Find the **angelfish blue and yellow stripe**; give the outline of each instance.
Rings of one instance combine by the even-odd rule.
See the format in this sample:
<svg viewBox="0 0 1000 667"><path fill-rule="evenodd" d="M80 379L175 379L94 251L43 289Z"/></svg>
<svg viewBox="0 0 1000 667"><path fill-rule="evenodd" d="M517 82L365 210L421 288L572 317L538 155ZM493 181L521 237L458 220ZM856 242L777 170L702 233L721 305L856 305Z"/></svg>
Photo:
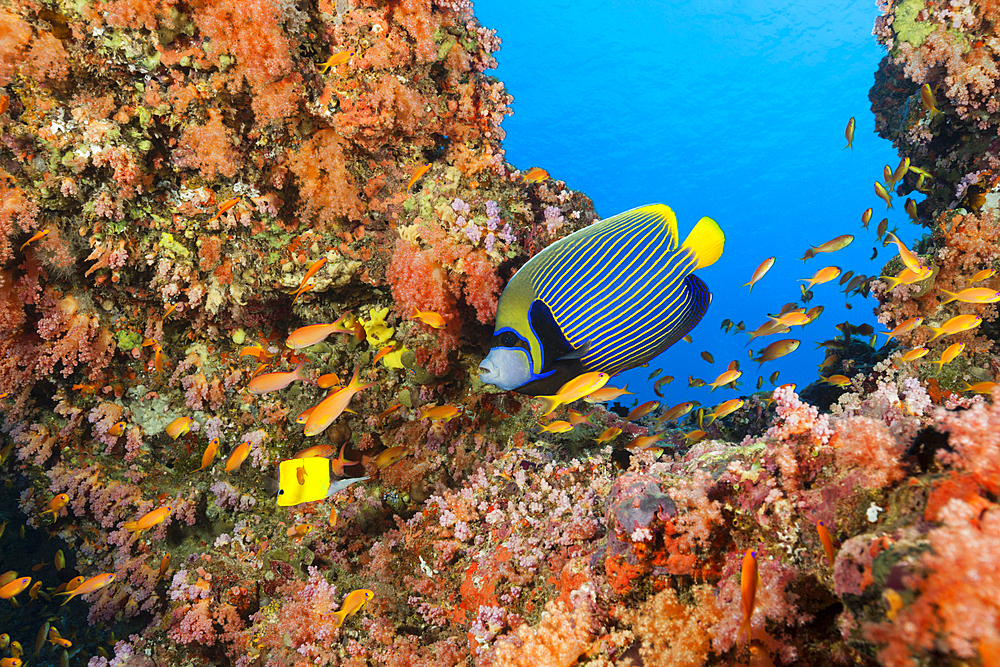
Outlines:
<svg viewBox="0 0 1000 667"><path fill-rule="evenodd" d="M724 235L713 219L701 218L684 242L679 245L676 219L670 207L658 204L637 208L596 223L550 245L528 261L511 279L500 298L491 352L480 365L480 379L485 383L531 395L554 394L564 383L584 372L601 371L611 374L643 364L680 339L700 321L712 298L707 286L690 272L715 262L723 251Z"/></svg>

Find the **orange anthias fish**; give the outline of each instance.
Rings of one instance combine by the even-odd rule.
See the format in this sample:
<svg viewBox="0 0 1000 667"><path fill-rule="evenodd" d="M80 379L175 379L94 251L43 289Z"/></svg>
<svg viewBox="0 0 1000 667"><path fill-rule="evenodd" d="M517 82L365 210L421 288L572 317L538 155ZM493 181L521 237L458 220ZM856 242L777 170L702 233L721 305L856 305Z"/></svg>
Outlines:
<svg viewBox="0 0 1000 667"><path fill-rule="evenodd" d="M819 246L812 246L805 253L801 260L805 261L820 253L829 253L837 251L850 245L854 239L853 235L842 235L824 243Z"/></svg>
<svg viewBox="0 0 1000 667"><path fill-rule="evenodd" d="M11 581L0 588L0 599L10 599L27 589L31 582L31 577L24 577Z"/></svg>
<svg viewBox="0 0 1000 667"><path fill-rule="evenodd" d="M855 126L855 118L851 117L849 120L845 129L845 137L847 141L847 145L843 149L851 148L853 150L852 144L854 136Z"/></svg>
<svg viewBox="0 0 1000 667"><path fill-rule="evenodd" d="M754 610L756 593L759 577L755 551L747 550L744 555L742 563L741 580L742 607L744 619L737 633L737 642L746 629L748 642L751 638L751 618Z"/></svg>
<svg viewBox="0 0 1000 667"><path fill-rule="evenodd" d="M121 436L124 432L127 425L125 421L119 421L107 430L108 434L116 437Z"/></svg>
<svg viewBox="0 0 1000 667"><path fill-rule="evenodd" d="M996 274L996 271L992 269L985 269L980 271L975 274L969 279L969 283L971 284L985 280L991 277Z"/></svg>
<svg viewBox="0 0 1000 667"><path fill-rule="evenodd" d="M334 627L340 627L344 621L346 617L352 615L361 611L368 601L374 597L374 593L370 590L366 589L355 590L348 594L344 600L340 609L336 612L330 613L324 616L333 621Z"/></svg>
<svg viewBox="0 0 1000 667"><path fill-rule="evenodd" d="M213 222L222 216L227 211L239 203L242 198L240 195L229 199L220 204L216 214L205 223L207 224Z"/></svg>
<svg viewBox="0 0 1000 667"><path fill-rule="evenodd" d="M193 419L190 417L179 417L172 421L165 429L168 436L175 440L179 437L189 432L193 423Z"/></svg>
<svg viewBox="0 0 1000 667"><path fill-rule="evenodd" d="M749 292L752 293L753 286L771 269L776 258L772 256L764 260L757 268L754 272L749 282L742 286L749 286L750 288Z"/></svg>
<svg viewBox="0 0 1000 667"><path fill-rule="evenodd" d="M299 524L288 528L286 531L286 536L294 538L301 538L309 534L314 528L314 526L307 524Z"/></svg>
<svg viewBox="0 0 1000 667"><path fill-rule="evenodd" d="M361 461L352 461L345 459L344 454L346 448L347 442L344 442L341 447L337 458L330 461L332 474L339 477L344 475L344 468L347 467L359 464Z"/></svg>
<svg viewBox="0 0 1000 667"><path fill-rule="evenodd" d="M539 167L532 167L521 175L525 183L538 183L548 179L550 177L547 171Z"/></svg>
<svg viewBox="0 0 1000 667"><path fill-rule="evenodd" d="M616 399L623 395L630 395L634 392L627 391L627 383L624 388L620 388L609 386L605 386L587 395L583 400L588 403L595 403L604 402Z"/></svg>
<svg viewBox="0 0 1000 667"><path fill-rule="evenodd" d="M431 163L426 163L415 170L409 181L407 185L406 192L409 196L412 187L429 169L431 167Z"/></svg>
<svg viewBox="0 0 1000 667"><path fill-rule="evenodd" d="M939 327L925 326L935 333L928 342L932 341L944 335L951 335L977 328L982 323L982 318L978 316L969 314L952 317Z"/></svg>
<svg viewBox="0 0 1000 667"><path fill-rule="evenodd" d="M709 384L712 392L721 387L736 381L742 374L742 372L738 370L728 370L718 376L713 382Z"/></svg>
<svg viewBox="0 0 1000 667"><path fill-rule="evenodd" d="M741 408L744 404L743 399L731 399L716 406L715 410L708 415L709 420L709 424L730 414Z"/></svg>
<svg viewBox="0 0 1000 667"><path fill-rule="evenodd" d="M72 591L68 592L58 593L61 595L68 595L67 599L63 602L63 606L67 603L74 597L96 591L109 585L115 580L115 573L104 573L86 580L82 584Z"/></svg>
<svg viewBox="0 0 1000 667"><path fill-rule="evenodd" d="M440 315L433 311L422 311L414 306L412 318L420 321L436 329L441 329L447 326L445 319Z"/></svg>
<svg viewBox="0 0 1000 667"><path fill-rule="evenodd" d="M172 505L166 505L148 512L135 521L127 522L122 526L129 532L134 532L138 535L144 531L164 521L169 515L173 509Z"/></svg>
<svg viewBox="0 0 1000 667"><path fill-rule="evenodd" d="M333 323L327 324L323 323L304 326L292 332L286 339L286 346L294 350L302 349L320 343L333 333L341 333L354 334L353 329L347 329L341 326L341 322L349 315L346 313Z"/></svg>
<svg viewBox="0 0 1000 667"><path fill-rule="evenodd" d="M426 419L433 421L443 421L447 422L463 413L463 408L448 404L441 406L435 406L428 408L420 408L419 420Z"/></svg>
<svg viewBox="0 0 1000 667"><path fill-rule="evenodd" d="M839 276L841 271L839 267L833 266L829 266L819 270L809 279L800 279L808 284L805 287L806 291L810 289L816 284L822 284L834 280Z"/></svg>
<svg viewBox="0 0 1000 667"><path fill-rule="evenodd" d="M218 452L219 446L219 438L217 437L211 439L203 454L201 467L195 470L195 472L205 469L213 463Z"/></svg>
<svg viewBox="0 0 1000 667"><path fill-rule="evenodd" d="M810 322L810 316L801 309L797 309L792 311L777 315L769 315L773 322L786 327L797 326L802 326Z"/></svg>
<svg viewBox="0 0 1000 667"><path fill-rule="evenodd" d="M225 472L232 474L238 470L249 455L251 448L251 443L248 441L244 441L237 447L233 451L227 460L225 467Z"/></svg>
<svg viewBox="0 0 1000 667"><path fill-rule="evenodd" d="M568 432L574 428L574 425L567 421L561 420L556 420L546 424L539 424L540 428L539 433L543 433L547 432L554 433L564 433Z"/></svg>
<svg viewBox="0 0 1000 667"><path fill-rule="evenodd" d="M617 427L609 427L602 432L594 441L598 444L602 444L611 441L621 434L621 429Z"/></svg>
<svg viewBox="0 0 1000 667"><path fill-rule="evenodd" d="M989 288L975 287L971 287L955 292L951 292L943 289L939 290L950 298L940 303L943 305L954 301L958 301L966 303L980 304L993 303L1000 301L1000 291L994 290Z"/></svg>
<svg viewBox="0 0 1000 667"><path fill-rule="evenodd" d="M378 351L372 361L372 369L374 369L378 361L387 355L395 350L398 346L398 342L393 342L392 344L385 346Z"/></svg>
<svg viewBox="0 0 1000 667"><path fill-rule="evenodd" d="M925 110L929 112L931 118L933 118L934 114L941 114L940 110L937 109L935 96L929 84L926 83L922 85L920 92L922 104Z"/></svg>
<svg viewBox="0 0 1000 667"><path fill-rule="evenodd" d="M830 566L832 567L834 563L836 552L832 538L823 521L818 521L816 525L819 536L827 557Z"/></svg>
<svg viewBox="0 0 1000 667"><path fill-rule="evenodd" d="M653 400L655 401L649 401L635 407L627 414L626 419L628 421L634 421L642 418L659 408L661 402Z"/></svg>
<svg viewBox="0 0 1000 667"><path fill-rule="evenodd" d="M790 327L772 319L757 328L757 329L751 332L747 332L750 336L750 343L756 338L781 333L786 333L790 331Z"/></svg>
<svg viewBox="0 0 1000 667"><path fill-rule="evenodd" d="M868 208L863 212L862 217L863 228L867 230L868 226L873 214L873 208Z"/></svg>
<svg viewBox="0 0 1000 667"><path fill-rule="evenodd" d="M28 239L20 248L21 252L27 246L33 242L40 239L45 237L50 233L50 229L44 229L37 232Z"/></svg>
<svg viewBox="0 0 1000 667"><path fill-rule="evenodd" d="M378 469L383 469L397 462L409 454L406 447L400 446L395 446L387 449L382 452L374 459L374 463Z"/></svg>
<svg viewBox="0 0 1000 667"><path fill-rule="evenodd" d="M309 281L327 261L324 256L312 264L306 272L302 279L298 288L293 296L293 304L298 297L307 290L306 286Z"/></svg>
<svg viewBox="0 0 1000 667"><path fill-rule="evenodd" d="M920 272L915 273L908 268L904 268L896 277L884 276L880 276L880 279L886 283L889 290L893 289L899 285L908 285L923 281L930 277L934 270L929 267L923 267Z"/></svg>
<svg viewBox="0 0 1000 667"><path fill-rule="evenodd" d="M950 363L964 351L965 343L955 343L948 347L942 354L940 359L929 363L934 364L938 364L939 366L938 372L940 372L944 365Z"/></svg>
<svg viewBox="0 0 1000 667"><path fill-rule="evenodd" d="M679 420L690 412L696 403L689 401L675 405L669 409L659 417L661 423L666 421Z"/></svg>
<svg viewBox="0 0 1000 667"><path fill-rule="evenodd" d="M889 232L886 236L887 240L897 245L900 258L906 267L913 273L918 274L924 270L924 268L920 261L893 233Z"/></svg>
<svg viewBox="0 0 1000 667"><path fill-rule="evenodd" d="M329 69L349 61L354 55L354 51L344 51L332 54L331 54L327 61L319 65L319 70L321 75L324 75Z"/></svg>
<svg viewBox="0 0 1000 667"><path fill-rule="evenodd" d="M878 182L874 182L874 189L877 196L884 201L887 205L887 210L893 208L892 203L891 196L883 185Z"/></svg>
<svg viewBox="0 0 1000 667"><path fill-rule="evenodd" d="M275 372L259 375L253 378L247 385L248 390L253 394L258 395L278 391L285 388L293 382L298 380L300 381L311 382L307 376L303 373L304 362L298 365L294 371L286 372Z"/></svg>
<svg viewBox="0 0 1000 667"><path fill-rule="evenodd" d="M827 377L820 377L823 381L833 386L841 388L851 385L851 379L843 375L838 374Z"/></svg>
<svg viewBox="0 0 1000 667"><path fill-rule="evenodd" d="M375 382L363 384L358 381L358 367L356 367L350 383L346 386L329 395L313 409L305 425L304 434L308 437L314 436L322 432L339 417L347 407L354 395L366 388L374 386Z"/></svg>
<svg viewBox="0 0 1000 667"><path fill-rule="evenodd" d="M794 339L783 339L770 344L760 352L759 356L753 359L760 364L777 359L791 353L799 347L801 341Z"/></svg>
<svg viewBox="0 0 1000 667"><path fill-rule="evenodd" d="M41 516L51 511L55 517L61 509L66 506L69 501L69 496L65 493L56 495L50 502L48 509L44 510L39 516Z"/></svg>
<svg viewBox="0 0 1000 667"><path fill-rule="evenodd" d="M910 362L915 361L925 356L929 353L929 349L926 347L916 347L909 350L899 357L899 361L904 362Z"/></svg>
<svg viewBox="0 0 1000 667"><path fill-rule="evenodd" d="M605 386L610 378L608 374L597 371L593 371L581 375L563 384L555 395L545 396L538 396L545 404L542 416L546 416L552 413L561 405L568 404L580 399L591 395L598 390Z"/></svg>
<svg viewBox="0 0 1000 667"><path fill-rule="evenodd" d="M983 394L990 394L995 389L1000 386L998 383L987 381L983 381L972 384L966 383L963 391Z"/></svg>
<svg viewBox="0 0 1000 667"><path fill-rule="evenodd" d="M896 326L891 332L878 332L883 335L887 335L888 337L887 341L913 331L923 323L923 317L913 317Z"/></svg>

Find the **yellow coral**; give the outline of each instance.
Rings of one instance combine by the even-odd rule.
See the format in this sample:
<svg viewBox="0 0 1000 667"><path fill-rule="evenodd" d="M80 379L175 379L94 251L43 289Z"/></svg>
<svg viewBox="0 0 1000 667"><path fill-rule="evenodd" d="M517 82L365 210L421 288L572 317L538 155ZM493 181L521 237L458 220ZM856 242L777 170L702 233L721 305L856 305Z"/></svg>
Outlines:
<svg viewBox="0 0 1000 667"><path fill-rule="evenodd" d="M389 307L379 309L373 309L368 312L368 318L359 319L366 332L366 338L372 350L376 351L388 345L392 340L394 329L386 324L385 320L389 312ZM401 346L397 349L381 358L381 362L389 369L400 369L404 368L400 357L406 350L405 346Z"/></svg>

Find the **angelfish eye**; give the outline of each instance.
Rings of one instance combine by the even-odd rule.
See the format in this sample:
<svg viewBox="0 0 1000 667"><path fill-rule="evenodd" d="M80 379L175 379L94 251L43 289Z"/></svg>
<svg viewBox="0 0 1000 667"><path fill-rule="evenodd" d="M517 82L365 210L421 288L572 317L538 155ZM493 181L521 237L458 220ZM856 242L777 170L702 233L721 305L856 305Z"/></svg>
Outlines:
<svg viewBox="0 0 1000 667"><path fill-rule="evenodd" d="M507 331L502 333L500 337L500 342L502 346L508 347L512 347L518 345L518 338L513 332Z"/></svg>

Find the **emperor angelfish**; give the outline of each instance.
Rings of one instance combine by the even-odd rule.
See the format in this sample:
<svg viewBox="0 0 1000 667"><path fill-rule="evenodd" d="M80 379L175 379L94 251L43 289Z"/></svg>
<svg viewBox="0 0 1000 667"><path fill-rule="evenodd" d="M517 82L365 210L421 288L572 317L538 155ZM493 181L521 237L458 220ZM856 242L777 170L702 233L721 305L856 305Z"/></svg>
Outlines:
<svg viewBox="0 0 1000 667"><path fill-rule="evenodd" d="M702 217L679 247L676 217L668 206L657 204L633 209L594 224L556 242L533 257L512 277L500 297L491 351L479 366L481 382L528 395L554 395L564 383L585 372L602 371L610 375L646 363L685 335L701 320L712 298L706 284L690 272L714 263L722 254L725 236L715 221Z"/></svg>

